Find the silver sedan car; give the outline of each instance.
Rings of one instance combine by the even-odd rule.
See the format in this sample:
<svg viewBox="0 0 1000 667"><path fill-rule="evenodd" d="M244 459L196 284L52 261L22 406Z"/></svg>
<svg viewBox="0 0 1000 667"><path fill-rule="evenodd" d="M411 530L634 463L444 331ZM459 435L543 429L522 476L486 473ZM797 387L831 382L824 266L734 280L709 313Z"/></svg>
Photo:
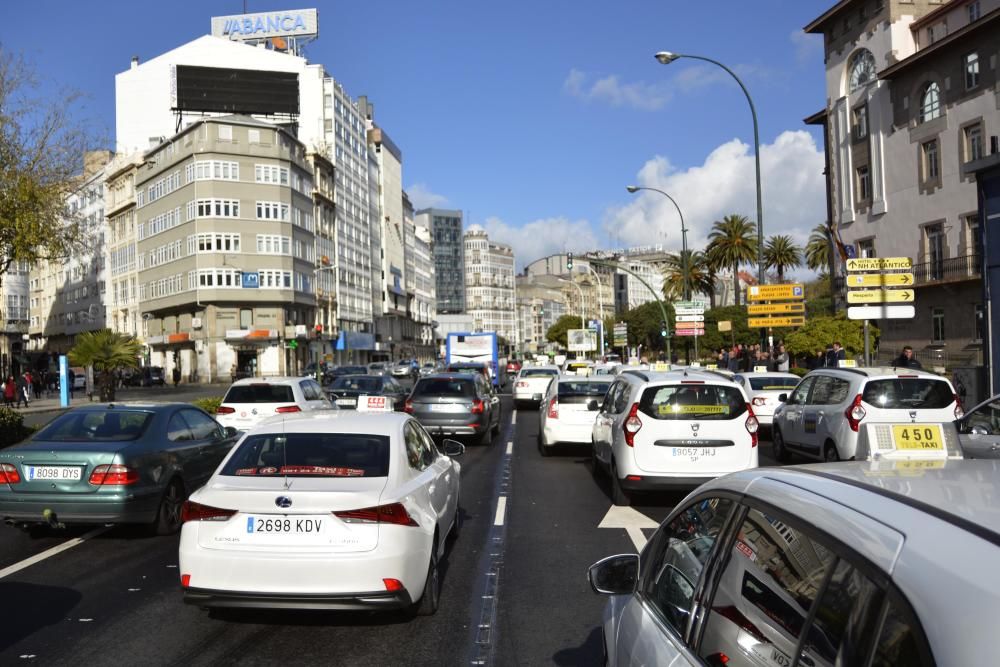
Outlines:
<svg viewBox="0 0 1000 667"><path fill-rule="evenodd" d="M594 591L610 596L602 623L608 665L823 666L832 665L975 665L994 650L1000 594L996 565L1000 560L1000 460L900 460L811 465L792 468L762 468L735 473L704 484L679 504L661 525L641 553L608 557L592 566L588 574Z"/></svg>

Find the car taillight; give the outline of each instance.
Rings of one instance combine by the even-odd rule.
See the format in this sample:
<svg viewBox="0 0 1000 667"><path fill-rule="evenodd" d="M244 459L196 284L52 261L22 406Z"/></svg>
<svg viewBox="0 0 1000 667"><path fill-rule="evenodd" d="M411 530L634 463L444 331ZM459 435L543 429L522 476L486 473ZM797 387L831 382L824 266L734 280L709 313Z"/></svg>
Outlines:
<svg viewBox="0 0 1000 667"><path fill-rule="evenodd" d="M21 479L16 467L12 464L6 463L2 463L0 466L0 483L15 484L20 483Z"/></svg>
<svg viewBox="0 0 1000 667"><path fill-rule="evenodd" d="M139 474L137 470L120 464L106 464L96 466L92 472L89 481L90 484L99 486L106 485L129 485L135 483L139 480Z"/></svg>
<svg viewBox="0 0 1000 667"><path fill-rule="evenodd" d="M766 405L766 398L762 397L754 397L752 400L752 405L761 406Z"/></svg>
<svg viewBox="0 0 1000 667"><path fill-rule="evenodd" d="M485 409L485 405L483 401L479 399L475 399L469 411L473 414L482 414Z"/></svg>
<svg viewBox="0 0 1000 667"><path fill-rule="evenodd" d="M861 404L862 402L862 395L858 393L852 403L845 411L845 415L848 420L850 428L855 432L858 432L860 423L866 415L866 412Z"/></svg>
<svg viewBox="0 0 1000 667"><path fill-rule="evenodd" d="M956 404L954 411L954 415L955 419L960 419L965 415L964 410L960 398L957 394L953 394L953 398Z"/></svg>
<svg viewBox="0 0 1000 667"><path fill-rule="evenodd" d="M529 386L529 383L526 381L518 381L515 386L519 387L524 388Z"/></svg>
<svg viewBox="0 0 1000 667"><path fill-rule="evenodd" d="M190 587L191 575L189 574L181 574L181 585L184 589Z"/></svg>
<svg viewBox="0 0 1000 667"><path fill-rule="evenodd" d="M227 406L219 406L216 410L216 414L230 414L235 413L235 408Z"/></svg>
<svg viewBox="0 0 1000 667"><path fill-rule="evenodd" d="M181 518L182 522L195 521L225 521L236 514L237 510L224 509L201 504L188 500L183 503L181 510Z"/></svg>
<svg viewBox="0 0 1000 667"><path fill-rule="evenodd" d="M276 408L275 411L277 413L292 413L301 412L301 408L297 405L290 405L288 406L281 406Z"/></svg>
<svg viewBox="0 0 1000 667"><path fill-rule="evenodd" d="M405 588L402 583L402 582L397 579L391 578L383 578L383 582L387 592L394 592L402 590Z"/></svg>
<svg viewBox="0 0 1000 667"><path fill-rule="evenodd" d="M628 446L634 447L634 436L638 433L642 426L642 422L638 415L638 403L633 403L626 419L623 424L623 429L625 441Z"/></svg>
<svg viewBox="0 0 1000 667"><path fill-rule="evenodd" d="M746 429L751 436L752 440L752 447L758 447L758 439L759 421L756 417L750 404L747 404L747 411L748 415L745 424Z"/></svg>
<svg viewBox="0 0 1000 667"><path fill-rule="evenodd" d="M414 412L413 401L410 399L406 399L404 405L404 411L411 414Z"/></svg>
<svg viewBox="0 0 1000 667"><path fill-rule="evenodd" d="M383 523L396 525L417 527L419 525L408 513L402 503L393 503L385 505L354 510L336 511L332 513L346 523Z"/></svg>
<svg viewBox="0 0 1000 667"><path fill-rule="evenodd" d="M559 419L559 408L558 401L557 397L554 397L550 400L547 412L547 418L552 419Z"/></svg>

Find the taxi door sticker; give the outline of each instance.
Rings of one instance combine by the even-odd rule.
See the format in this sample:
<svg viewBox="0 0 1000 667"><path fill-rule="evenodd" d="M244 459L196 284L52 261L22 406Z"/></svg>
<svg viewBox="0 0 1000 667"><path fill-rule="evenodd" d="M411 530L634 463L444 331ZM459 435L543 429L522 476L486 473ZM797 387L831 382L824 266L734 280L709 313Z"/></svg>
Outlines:
<svg viewBox="0 0 1000 667"><path fill-rule="evenodd" d="M664 404L657 407L659 415L684 414L729 414L731 408L727 405L678 405Z"/></svg>
<svg viewBox="0 0 1000 667"><path fill-rule="evenodd" d="M807 413L804 418L804 427L805 433L815 434L817 429L817 423L818 419L816 413Z"/></svg>

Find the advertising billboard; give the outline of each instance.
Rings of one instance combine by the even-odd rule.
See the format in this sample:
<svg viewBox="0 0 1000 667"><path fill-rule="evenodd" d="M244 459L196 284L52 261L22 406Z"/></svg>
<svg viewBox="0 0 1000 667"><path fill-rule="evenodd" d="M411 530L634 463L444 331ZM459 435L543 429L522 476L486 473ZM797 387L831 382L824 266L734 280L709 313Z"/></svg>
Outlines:
<svg viewBox="0 0 1000 667"><path fill-rule="evenodd" d="M215 112L235 114L280 114L297 115L299 111L299 85L297 73L256 70L177 65L175 69L176 111Z"/></svg>
<svg viewBox="0 0 1000 667"><path fill-rule="evenodd" d="M567 349L572 352L580 352L595 351L597 348L597 331L590 329L571 329L567 331L567 340L568 344Z"/></svg>
<svg viewBox="0 0 1000 667"><path fill-rule="evenodd" d="M314 9L283 10L271 12L213 17L211 21L211 35L235 41L251 41L282 37L316 37L318 33L318 10Z"/></svg>

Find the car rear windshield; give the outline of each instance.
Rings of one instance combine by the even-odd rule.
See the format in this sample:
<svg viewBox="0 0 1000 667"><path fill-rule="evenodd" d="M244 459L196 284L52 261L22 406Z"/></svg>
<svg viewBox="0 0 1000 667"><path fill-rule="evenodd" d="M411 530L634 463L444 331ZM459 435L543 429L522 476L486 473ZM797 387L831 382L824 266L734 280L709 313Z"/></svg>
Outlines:
<svg viewBox="0 0 1000 667"><path fill-rule="evenodd" d="M273 403L284 402L294 402L294 395L291 386L285 385L262 383L243 385L233 385L228 391L222 403L231 404Z"/></svg>
<svg viewBox="0 0 1000 667"><path fill-rule="evenodd" d="M661 420L727 420L735 418L746 412L746 401L741 391L737 387L709 384L674 384L665 386L651 387L645 390L639 402L639 410L650 417Z"/></svg>
<svg viewBox="0 0 1000 667"><path fill-rule="evenodd" d="M415 385L412 395L416 397L433 396L448 396L470 398L475 396L474 382L468 379L456 378L430 378L421 380Z"/></svg>
<svg viewBox="0 0 1000 667"><path fill-rule="evenodd" d="M873 406L884 409L940 409L948 407L954 400L954 393L948 383L942 380L931 378L895 378L891 379L873 380L866 384L862 396L863 401Z"/></svg>
<svg viewBox="0 0 1000 667"><path fill-rule="evenodd" d="M362 376L343 376L336 379L330 387L331 390L351 390L367 392L376 392L381 390L382 384L382 379Z"/></svg>
<svg viewBox="0 0 1000 667"><path fill-rule="evenodd" d="M563 381L562 381L558 383L558 401L561 403L586 403L594 399L603 399L611 385L610 382Z"/></svg>
<svg viewBox="0 0 1000 667"><path fill-rule="evenodd" d="M335 477L387 477L389 465L389 436L337 433L282 433L251 435L245 439L234 454L226 463L220 474L227 476Z"/></svg>
<svg viewBox="0 0 1000 667"><path fill-rule="evenodd" d="M355 375L363 375L367 373L368 369L363 366L345 366L337 369L336 372L342 375L350 374Z"/></svg>
<svg viewBox="0 0 1000 667"><path fill-rule="evenodd" d="M42 440L64 442L113 442L134 441L143 436L153 418L153 413L143 411L115 410L91 410L65 413L54 420L34 436L33 440Z"/></svg>
<svg viewBox="0 0 1000 667"><path fill-rule="evenodd" d="M794 388L799 383L799 378L771 377L751 377L749 381L751 388L756 391L765 390L778 390Z"/></svg>
<svg viewBox="0 0 1000 667"><path fill-rule="evenodd" d="M559 374L553 369L523 369L520 373L520 377L532 377L553 376Z"/></svg>

